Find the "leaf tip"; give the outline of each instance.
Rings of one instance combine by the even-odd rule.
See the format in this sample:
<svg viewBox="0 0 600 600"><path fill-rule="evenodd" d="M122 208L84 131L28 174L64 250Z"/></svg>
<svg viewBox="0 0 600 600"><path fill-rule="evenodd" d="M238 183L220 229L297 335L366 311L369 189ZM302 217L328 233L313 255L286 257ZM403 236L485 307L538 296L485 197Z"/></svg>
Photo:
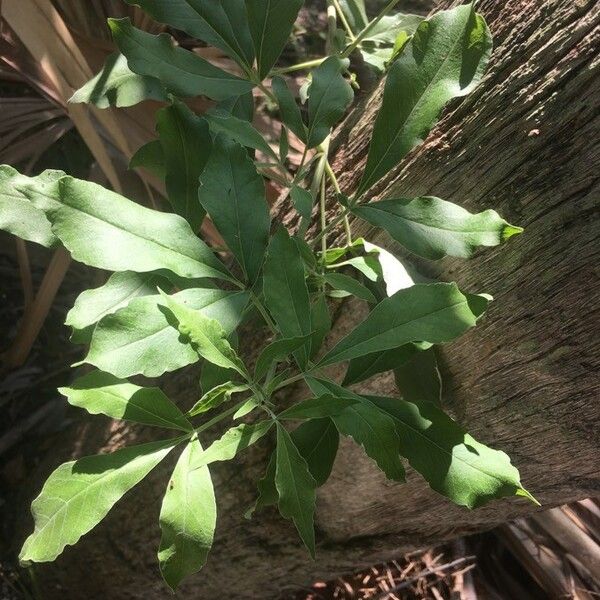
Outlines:
<svg viewBox="0 0 600 600"><path fill-rule="evenodd" d="M504 228L501 234L501 237L503 242L516 235L518 235L524 232L524 228L508 224Z"/></svg>
<svg viewBox="0 0 600 600"><path fill-rule="evenodd" d="M523 497L529 500L534 504L539 507L543 506L542 505L533 495L524 488L523 489L522 487L517 489L515 493L516 496Z"/></svg>

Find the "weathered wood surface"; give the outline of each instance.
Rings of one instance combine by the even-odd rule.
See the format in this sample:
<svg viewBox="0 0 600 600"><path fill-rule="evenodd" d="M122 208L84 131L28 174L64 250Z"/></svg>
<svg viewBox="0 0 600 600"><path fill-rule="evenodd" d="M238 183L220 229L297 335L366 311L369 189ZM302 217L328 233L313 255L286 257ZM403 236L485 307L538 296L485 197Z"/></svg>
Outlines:
<svg viewBox="0 0 600 600"><path fill-rule="evenodd" d="M599 289L598 282L598 200L600 193L600 80L598 70L600 6L594 0L482 0L479 6L495 34L496 46L490 73L472 96L452 106L429 140L378 191L378 195L433 193L473 210L493 207L510 221L526 227L526 233L497 250L486 250L469 262L451 261L420 267L444 279L457 280L466 290L491 292L496 299L482 325L443 351L447 408L481 440L508 452L522 473L524 484L547 506L597 494L600 489L600 447L598 436ZM299 545L294 529L269 509L250 522L241 517L254 495L254 482L264 469L267 450L259 446L232 463L213 468L220 511L216 544L205 570L182 587L181 597L215 600L223 598L270 599L319 577L326 577L391 557L396 553L486 528L536 509L522 499L504 500L475 511L457 508L428 489L412 472L406 485L388 483L360 448L344 442L330 481L319 491L317 508L318 558L313 564ZM158 469L142 487L120 503L101 526L52 565L37 569L47 598L163 598L168 595L158 578L155 556L158 539L157 517L167 469ZM345 190L351 190L361 172L378 93L354 114L339 138L335 164ZM112 433L98 428L97 422L78 434L80 453L132 441L133 433L113 425ZM356 306L346 305L338 314L336 337L350 329L358 316ZM392 379L382 376L365 387L378 393L393 392ZM172 383L181 396L190 395L196 381Z"/></svg>

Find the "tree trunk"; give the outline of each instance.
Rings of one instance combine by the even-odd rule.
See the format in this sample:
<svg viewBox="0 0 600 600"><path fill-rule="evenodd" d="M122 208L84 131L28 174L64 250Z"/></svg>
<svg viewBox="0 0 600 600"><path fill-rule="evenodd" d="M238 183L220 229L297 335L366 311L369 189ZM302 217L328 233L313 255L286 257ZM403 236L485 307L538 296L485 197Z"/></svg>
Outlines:
<svg viewBox="0 0 600 600"><path fill-rule="evenodd" d="M377 190L378 194L434 194L476 211L490 206L527 231L501 249L482 252L469 262L445 260L434 266L418 264L426 273L457 281L464 290L491 293L496 299L481 325L442 352L446 408L480 440L507 452L521 472L523 483L547 507L597 494L600 487L600 451L598 441L598 378L599 337L592 311L598 304L598 212L593 210L600 191L600 80L597 76L600 8L596 0L482 0L478 8L486 17L497 41L490 73L471 97L453 105L429 139ZM345 439L329 482L318 493L316 522L318 541L317 562L310 561L291 525L269 509L247 522L242 516L255 494L254 482L263 472L269 448L259 445L232 462L213 467L220 516L214 549L205 570L182 586L181 596L209 600L231 597L243 599L275 598L316 578L329 577L392 557L400 552L487 528L537 509L522 499L506 499L474 511L453 506L410 472L407 485L390 484L358 447ZM114 509L105 522L52 565L37 567L45 598L164 598L167 594L158 574L155 556L158 540L157 518L168 467L159 470ZM351 190L360 175L382 87L354 113L338 136L335 166L344 189ZM77 434L83 453L132 441L133 434L122 426L98 429L98 421ZM334 337L339 337L356 323L357 309L344 304L338 315ZM383 394L395 393L391 377L381 377L360 388ZM179 380L170 384L180 392L197 384ZM361 233L375 241L367 228Z"/></svg>

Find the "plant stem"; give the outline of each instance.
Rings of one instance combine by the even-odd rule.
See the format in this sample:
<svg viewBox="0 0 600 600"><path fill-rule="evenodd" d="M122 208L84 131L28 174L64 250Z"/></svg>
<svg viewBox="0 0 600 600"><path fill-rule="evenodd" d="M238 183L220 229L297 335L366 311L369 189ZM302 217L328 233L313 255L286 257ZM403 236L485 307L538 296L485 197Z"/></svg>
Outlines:
<svg viewBox="0 0 600 600"><path fill-rule="evenodd" d="M348 22L341 6L339 3L339 0L331 0L337 11L338 16L348 35L348 36L352 42L356 39L349 22Z"/></svg>
<svg viewBox="0 0 600 600"><path fill-rule="evenodd" d="M202 432L233 414L247 402L246 398L239 403L216 416L199 427L195 429L196 433L200 433Z"/></svg>
<svg viewBox="0 0 600 600"><path fill-rule="evenodd" d="M323 259L324 261L327 249L327 245L325 231L327 226L326 221L326 212L325 214L326 207L326 181L324 176L321 179L320 208L321 236L321 248Z"/></svg>
<svg viewBox="0 0 600 600"><path fill-rule="evenodd" d="M328 160L325 166L325 170L332 183L337 194L339 195L342 193L338 182L334 172ZM347 241L348 245L352 245L352 234L347 213L344 217L344 224Z"/></svg>
<svg viewBox="0 0 600 600"><path fill-rule="evenodd" d="M349 57L352 53L368 35L381 20L385 16L398 4L399 0L391 0L381 11L356 37L354 41L342 52L341 57L345 58Z"/></svg>
<svg viewBox="0 0 600 600"><path fill-rule="evenodd" d="M335 38L337 26L337 12L332 0L327 0L327 21L328 27L326 45L326 51L329 56L335 53Z"/></svg>
<svg viewBox="0 0 600 600"><path fill-rule="evenodd" d="M293 72L299 70L304 70L319 66L327 57L321 57L286 67L273 70L271 74L274 75L279 75L288 73Z"/></svg>
<svg viewBox="0 0 600 600"><path fill-rule="evenodd" d="M250 297L253 304L261 315L265 321L270 330L275 334L277 333L276 327L273 321L267 311L258 297L253 291L250 291Z"/></svg>
<svg viewBox="0 0 600 600"><path fill-rule="evenodd" d="M346 218L347 218L351 211L351 208L344 207L342 213L341 213L323 229L317 235L312 241L313 247L326 235L338 225Z"/></svg>

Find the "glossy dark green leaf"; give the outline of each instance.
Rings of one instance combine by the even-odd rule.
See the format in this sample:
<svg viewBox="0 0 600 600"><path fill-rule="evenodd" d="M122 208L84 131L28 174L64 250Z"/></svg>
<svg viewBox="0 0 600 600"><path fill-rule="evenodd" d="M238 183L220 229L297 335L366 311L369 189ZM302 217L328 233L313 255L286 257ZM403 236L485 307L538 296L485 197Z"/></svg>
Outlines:
<svg viewBox="0 0 600 600"><path fill-rule="evenodd" d="M419 350L417 346L411 343L399 347L384 351L374 353L352 359L349 363L348 368L343 383L345 385L352 385L368 379L376 374L392 370L397 368L409 361Z"/></svg>
<svg viewBox="0 0 600 600"><path fill-rule="evenodd" d="M202 397L188 412L188 416L193 417L215 408L219 406L230 399L233 394L239 393L249 390L248 384L236 384L233 382L229 381L224 383L220 384L206 392Z"/></svg>
<svg viewBox="0 0 600 600"><path fill-rule="evenodd" d="M227 333L218 320L206 316L202 311L193 309L189 305L163 293L163 298L166 306L176 319L176 328L183 337L187 339L199 356L220 367L234 369L243 376L247 375L245 366L227 339Z"/></svg>
<svg viewBox="0 0 600 600"><path fill-rule="evenodd" d="M374 460L390 480L405 481L405 472L399 454L400 443L394 422L391 417L382 411L370 401L347 390L328 380L305 377L306 381L312 391L316 395L331 394L340 398L346 398L356 400L353 404L349 406L340 414L332 418L339 432L344 435L352 437L356 443L363 447L367 455Z"/></svg>
<svg viewBox="0 0 600 600"><path fill-rule="evenodd" d="M68 401L71 405L83 408L92 414L103 414L115 419L120 419L153 426L189 431L193 429L191 424L182 413L159 388L147 388L138 386L101 371L94 371L79 378L69 387L59 388L59 392L66 396Z"/></svg>
<svg viewBox="0 0 600 600"><path fill-rule="evenodd" d="M455 204L433 197L420 197L412 199L403 198L386 200L357 206L352 212L375 226L383 228L398 242L417 255L434 260L449 256L469 258L479 246L496 246L514 235L522 232L521 228L510 225L493 210L487 210L477 214L473 214Z"/></svg>
<svg viewBox="0 0 600 600"><path fill-rule="evenodd" d="M336 273L327 273L324 277L326 282L330 285L333 290L341 290L356 297L371 303L376 303L376 299L370 290L355 279L347 275Z"/></svg>
<svg viewBox="0 0 600 600"><path fill-rule="evenodd" d="M481 80L491 52L491 36L483 18L475 13L471 4L438 13L421 24L410 41L390 68L387 76L382 105L376 120L366 166L356 194L361 195L392 169L417 145L422 143L437 120L442 109L451 99L468 94Z"/></svg>
<svg viewBox="0 0 600 600"><path fill-rule="evenodd" d="M411 466L425 478L433 489L446 496L457 504L473 508L480 506L492 499L515 495L527 497L535 502L531 495L522 488L518 471L504 452L494 450L476 441L437 407L430 403L418 405L396 398L369 397L370 401L393 418L399 433L400 451L408 460Z"/></svg>
<svg viewBox="0 0 600 600"><path fill-rule="evenodd" d="M262 350L256 362L254 376L256 382L264 377L272 363L277 363L283 361L293 352L309 343L311 339L310 335L292 338L284 338L273 341Z"/></svg>
<svg viewBox="0 0 600 600"><path fill-rule="evenodd" d="M159 521L162 534L158 553L158 557L161 573L167 584L174 590L184 578L199 571L205 563L212 545L216 526L217 510L213 485L208 467L197 469L192 466L204 450L195 436L186 446L181 455L170 478L162 504Z"/></svg>
<svg viewBox="0 0 600 600"><path fill-rule="evenodd" d="M353 99L354 95L351 85L341 76L345 68L344 64L338 57L329 57L312 72L312 82L310 88L308 104L308 123L307 146L311 148L315 147L325 140L330 133L332 127L342 118Z"/></svg>
<svg viewBox="0 0 600 600"><path fill-rule="evenodd" d="M280 111L281 119L286 126L301 140L307 142L307 130L304 124L300 110L295 98L282 77L276 76L272 80L272 89L277 99Z"/></svg>
<svg viewBox="0 0 600 600"><path fill-rule="evenodd" d="M264 182L243 147L223 135L219 135L215 140L211 157L200 179L199 199L238 262L249 283L255 281L262 267L267 249L270 226L269 208L266 200Z"/></svg>
<svg viewBox="0 0 600 600"><path fill-rule="evenodd" d="M223 434L223 436L211 444L197 459L194 464L195 468L210 464L214 462L230 460L234 458L237 454L255 443L267 434L273 425L274 421L269 420L260 422L256 424L243 424L233 427Z"/></svg>
<svg viewBox="0 0 600 600"><path fill-rule="evenodd" d="M166 372L170 372L194 363L198 361L198 353L185 340L173 326L174 320L169 318L162 296L153 295L134 299L124 308L103 318L94 330L86 362L122 378L140 374L150 377L157 377ZM244 309L248 302L248 294L244 292L236 293L212 289L189 289L176 294L175 298L196 310L201 310L209 318L218 320L227 333L233 331L240 321Z"/></svg>
<svg viewBox="0 0 600 600"><path fill-rule="evenodd" d="M398 347L411 342L422 341L433 343L443 343L451 341L464 333L477 322L477 318L470 306L470 299L460 292L456 284L437 283L435 284L418 284L400 291L378 304L365 320L323 357L319 364L323 366Z"/></svg>
<svg viewBox="0 0 600 600"><path fill-rule="evenodd" d="M358 399L347 397L337 397L330 394L317 397L302 401L287 409L278 415L278 419L286 420L317 419L338 416L350 406L357 403Z"/></svg>
<svg viewBox="0 0 600 600"><path fill-rule="evenodd" d="M120 498L144 478L174 447L179 440L165 440L121 449L111 454L90 456L62 464L47 479L40 494L33 502L31 508L35 523L35 530L26 540L19 556L21 563L54 561L67 545L73 545L100 522Z"/></svg>
<svg viewBox="0 0 600 600"><path fill-rule="evenodd" d="M337 452L339 443L339 434L331 418L322 419L313 419L304 422L290 433L291 437L300 454L306 462L310 472L315 480L318 487L324 484L330 475Z"/></svg>
<svg viewBox="0 0 600 600"><path fill-rule="evenodd" d="M253 121L254 113L254 97L252 91L242 94L242 95L231 97L218 103L215 108L220 111L223 111L232 115L240 119L242 119L251 123Z"/></svg>
<svg viewBox="0 0 600 600"><path fill-rule="evenodd" d="M288 338L309 336L312 332L310 300L305 279L304 265L297 245L284 228L280 227L271 240L264 270L264 293L267 306L284 337ZM294 353L301 366L305 366L308 359L309 349L305 346Z"/></svg>
<svg viewBox="0 0 600 600"><path fill-rule="evenodd" d="M198 199L199 179L211 154L212 142L207 121L197 116L183 103L177 102L157 112L157 129L164 156L166 172L165 180L168 198L175 212L186 219L194 231L198 231L205 216L205 212Z"/></svg>
<svg viewBox="0 0 600 600"><path fill-rule="evenodd" d="M315 552L314 515L316 496L316 483L309 470L306 462L297 449L289 434L281 424L277 423L277 441L275 483L279 498L278 502L279 510L283 517L293 521L303 541L314 559Z"/></svg>
<svg viewBox="0 0 600 600"><path fill-rule="evenodd" d="M154 77L171 93L180 97L191 97L203 95L215 100L221 100L249 92L253 87L252 83L220 69L194 53L174 45L171 36L165 33L156 36L133 27L128 19L109 19L109 23L115 42L122 54L126 57L130 69L139 75Z"/></svg>
<svg viewBox="0 0 600 600"><path fill-rule="evenodd" d="M22 239L40 244L46 247L56 246L59 242L51 230L51 225L47 218L43 209L35 205L36 204L18 188L23 185L29 185L39 188L52 183L65 174L59 171L46 171L40 175L32 178L22 175L12 167L8 165L0 165L0 229L8 232Z"/></svg>
<svg viewBox="0 0 600 600"><path fill-rule="evenodd" d="M66 176L51 185L44 187L46 216L52 224L52 230L70 252L74 259L87 265L112 271L134 271L140 273L166 269L184 278L197 278L210 277L224 279L231 279L226 268L194 233L187 222L177 215L167 214L143 207L97 184ZM40 185L32 179L27 185L20 186L21 191L35 202Z"/></svg>
<svg viewBox="0 0 600 600"><path fill-rule="evenodd" d="M394 373L396 384L401 395L404 400L415 403L430 402L437 405L441 404L442 383L434 348L429 349L414 353L410 359L402 364L394 367Z"/></svg>
<svg viewBox="0 0 600 600"><path fill-rule="evenodd" d="M132 106L146 100L168 101L168 94L159 80L150 76L139 75L130 70L125 56L117 52L108 56L100 72L74 93L68 102L91 104L102 109L114 106L120 108Z"/></svg>
<svg viewBox="0 0 600 600"><path fill-rule="evenodd" d="M142 168L147 170L162 181L166 176L166 163L163 148L160 140L154 140L144 145L139 148L132 157L129 164L129 169Z"/></svg>
<svg viewBox="0 0 600 600"><path fill-rule="evenodd" d="M304 0L245 0L248 13L248 22L254 44L258 75L261 80L265 78L276 62L287 42Z"/></svg>
<svg viewBox="0 0 600 600"><path fill-rule="evenodd" d="M169 25L222 50L240 64L251 68L254 56L252 40L248 26L245 0L208 0L124 0L129 4L139 6L156 20Z"/></svg>
<svg viewBox="0 0 600 600"><path fill-rule="evenodd" d="M311 305L311 319L314 330L312 338L310 358L315 358L322 346L325 339L332 327L332 323L326 298L321 293L316 300Z"/></svg>
<svg viewBox="0 0 600 600"><path fill-rule="evenodd" d="M237 117L222 110L212 109L206 115L211 131L216 135L220 133L225 135L247 148L252 148L260 151L268 158L278 162L278 157L264 137L257 131L249 121Z"/></svg>

